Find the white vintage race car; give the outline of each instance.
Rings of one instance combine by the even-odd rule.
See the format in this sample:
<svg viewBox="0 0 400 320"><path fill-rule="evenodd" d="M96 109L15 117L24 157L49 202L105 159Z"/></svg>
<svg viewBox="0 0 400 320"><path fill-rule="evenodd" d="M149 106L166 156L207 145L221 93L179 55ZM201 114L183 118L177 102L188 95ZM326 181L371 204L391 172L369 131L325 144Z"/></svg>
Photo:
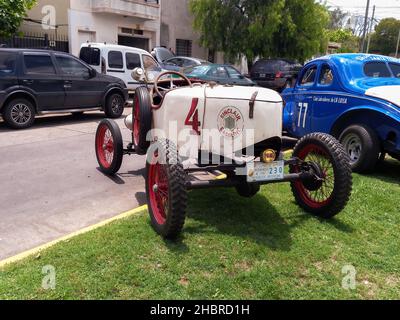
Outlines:
<svg viewBox="0 0 400 320"><path fill-rule="evenodd" d="M309 135L298 141L291 159L284 159L282 151L282 115L283 103L281 97L274 91L262 88L230 86L223 86L212 83L193 83L185 76L176 72L167 72L160 75L150 88L147 83L136 90L132 114L126 118L125 123L132 132L132 142L124 149L119 127L111 119L100 122L96 135L96 152L101 171L109 175L115 174L120 168L124 154L147 154L146 190L151 223L156 232L166 238L176 238L184 226L188 199L187 190L214 187L235 187L240 196L251 197L257 194L264 183L291 182L293 194L300 207L309 212L324 218L332 218L346 206L352 190L352 178L349 158L340 144L330 135L318 133ZM135 70L133 74L136 80L147 80L142 70ZM290 171L284 171L287 165Z"/></svg>

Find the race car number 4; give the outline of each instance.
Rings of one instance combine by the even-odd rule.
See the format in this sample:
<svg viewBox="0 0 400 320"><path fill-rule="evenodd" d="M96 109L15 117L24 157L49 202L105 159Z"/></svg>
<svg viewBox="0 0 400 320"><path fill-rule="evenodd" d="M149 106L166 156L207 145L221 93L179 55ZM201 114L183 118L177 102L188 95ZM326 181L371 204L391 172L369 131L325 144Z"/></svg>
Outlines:
<svg viewBox="0 0 400 320"><path fill-rule="evenodd" d="M266 163L256 162L247 166L247 182L251 183L254 182L273 181L278 180L282 180L284 177L284 161L275 161L277 162Z"/></svg>

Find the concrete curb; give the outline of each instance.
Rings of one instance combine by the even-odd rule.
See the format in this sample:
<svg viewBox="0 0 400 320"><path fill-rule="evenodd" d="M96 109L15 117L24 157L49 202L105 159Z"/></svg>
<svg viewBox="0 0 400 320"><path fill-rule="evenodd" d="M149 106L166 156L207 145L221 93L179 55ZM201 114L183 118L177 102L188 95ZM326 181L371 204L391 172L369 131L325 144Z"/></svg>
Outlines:
<svg viewBox="0 0 400 320"><path fill-rule="evenodd" d="M71 239L75 237L89 232L109 224L116 221L136 215L141 212L147 210L147 205L142 206L130 211L123 213L114 217L103 221L96 224L82 229L72 233L63 237L47 243L14 256L1 261L0 262L0 269L8 265L22 260L31 256L39 254L40 252L53 246L57 244Z"/></svg>

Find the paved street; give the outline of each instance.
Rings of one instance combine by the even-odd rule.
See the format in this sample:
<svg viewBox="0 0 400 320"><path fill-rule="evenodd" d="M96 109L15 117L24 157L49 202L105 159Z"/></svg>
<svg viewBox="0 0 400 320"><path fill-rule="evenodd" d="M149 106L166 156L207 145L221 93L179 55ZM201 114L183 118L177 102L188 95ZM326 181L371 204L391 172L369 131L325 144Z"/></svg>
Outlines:
<svg viewBox="0 0 400 320"><path fill-rule="evenodd" d="M95 132L98 124L104 117L101 112L84 114L78 121L70 115L55 116L38 119L31 129L20 131L9 130L0 120L0 236L0 260L47 242L134 208L145 203L143 170L146 159L137 156L125 157L122 169L116 178L110 179L97 170L97 163L94 147ZM125 128L122 117L118 122L123 131L124 140L129 142L129 130Z"/></svg>

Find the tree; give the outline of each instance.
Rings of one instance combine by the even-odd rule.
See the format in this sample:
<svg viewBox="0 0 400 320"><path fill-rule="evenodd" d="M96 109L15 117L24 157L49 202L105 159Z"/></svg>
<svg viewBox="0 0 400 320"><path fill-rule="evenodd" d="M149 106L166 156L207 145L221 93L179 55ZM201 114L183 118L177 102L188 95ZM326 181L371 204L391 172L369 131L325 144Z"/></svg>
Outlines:
<svg viewBox="0 0 400 320"><path fill-rule="evenodd" d="M0 0L0 37L9 37L14 34L18 29L22 22L24 17L26 17L26 12L34 6L37 0Z"/></svg>
<svg viewBox="0 0 400 320"><path fill-rule="evenodd" d="M315 54L325 50L327 41L324 30L330 20L326 8L312 0L190 0L190 9L194 16L194 26L201 34L201 44L211 49L224 52L228 59L237 59L245 55L250 63L258 56L264 57L277 56L303 61Z"/></svg>
<svg viewBox="0 0 400 320"><path fill-rule="evenodd" d="M330 20L328 28L329 29L333 30L342 29L346 21L347 16L348 18L348 13L344 12L339 8L335 8L334 10L329 10Z"/></svg>
<svg viewBox="0 0 400 320"><path fill-rule="evenodd" d="M360 38L356 36L354 36L351 30L347 29L339 29L335 30L327 30L327 36L329 40L329 41L334 42L341 43L341 47L338 52L341 53L353 53L358 52L359 48Z"/></svg>
<svg viewBox="0 0 400 320"><path fill-rule="evenodd" d="M399 33L400 29L400 20L393 18L387 18L381 20L379 24L376 26L375 31L371 38L371 52L380 52L381 54L388 55L395 52Z"/></svg>

